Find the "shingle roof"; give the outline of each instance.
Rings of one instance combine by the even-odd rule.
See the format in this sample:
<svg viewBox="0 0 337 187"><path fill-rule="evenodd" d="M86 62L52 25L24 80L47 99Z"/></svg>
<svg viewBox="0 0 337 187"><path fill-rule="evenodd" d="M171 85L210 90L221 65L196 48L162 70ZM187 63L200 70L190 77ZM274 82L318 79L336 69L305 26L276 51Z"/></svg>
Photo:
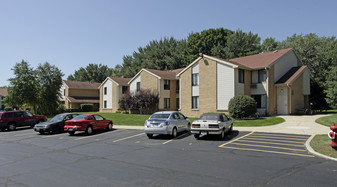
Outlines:
<svg viewBox="0 0 337 187"><path fill-rule="evenodd" d="M164 79L168 79L173 80L177 79L176 75L185 68L181 68L177 69L165 71L150 69L144 69Z"/></svg>
<svg viewBox="0 0 337 187"><path fill-rule="evenodd" d="M98 89L98 87L99 87L101 83L94 83L88 82L72 81L64 81L66 80L62 81L70 88L88 89Z"/></svg>
<svg viewBox="0 0 337 187"><path fill-rule="evenodd" d="M242 57L230 59L226 61L228 61L237 65L237 64L248 67L254 69L262 68L267 67L270 65L282 56L288 52L292 50L292 48L286 48L288 49L283 49L270 52L263 53L259 54Z"/></svg>
<svg viewBox="0 0 337 187"><path fill-rule="evenodd" d="M300 66L298 67L294 67L292 68L275 83L276 84L290 84L296 79L298 75L304 71L307 67L308 66Z"/></svg>
<svg viewBox="0 0 337 187"><path fill-rule="evenodd" d="M99 97L81 97L73 96L69 96L67 97L70 102L77 103L99 103Z"/></svg>
<svg viewBox="0 0 337 187"><path fill-rule="evenodd" d="M127 78L117 77L110 77L110 78L120 85L125 86L127 86L129 81L131 80L131 78Z"/></svg>
<svg viewBox="0 0 337 187"><path fill-rule="evenodd" d="M0 88L0 96L4 96L4 97L8 96L8 93L7 88Z"/></svg>

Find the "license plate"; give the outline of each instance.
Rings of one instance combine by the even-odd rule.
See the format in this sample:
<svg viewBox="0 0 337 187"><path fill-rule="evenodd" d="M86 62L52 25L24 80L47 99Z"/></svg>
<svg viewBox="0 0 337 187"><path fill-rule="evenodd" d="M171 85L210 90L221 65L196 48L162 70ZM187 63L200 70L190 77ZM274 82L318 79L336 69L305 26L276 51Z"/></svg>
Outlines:
<svg viewBox="0 0 337 187"><path fill-rule="evenodd" d="M201 134L202 135L207 135L207 132L206 131L202 131Z"/></svg>
<svg viewBox="0 0 337 187"><path fill-rule="evenodd" d="M69 131L73 131L73 128L68 128Z"/></svg>

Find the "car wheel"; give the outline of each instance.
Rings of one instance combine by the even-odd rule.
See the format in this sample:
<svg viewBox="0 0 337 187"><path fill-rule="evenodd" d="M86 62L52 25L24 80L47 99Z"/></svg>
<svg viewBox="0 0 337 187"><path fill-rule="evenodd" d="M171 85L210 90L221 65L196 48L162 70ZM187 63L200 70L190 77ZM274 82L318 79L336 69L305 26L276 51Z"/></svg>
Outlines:
<svg viewBox="0 0 337 187"><path fill-rule="evenodd" d="M153 136L153 134L146 134L149 139L151 139Z"/></svg>
<svg viewBox="0 0 337 187"><path fill-rule="evenodd" d="M91 135L93 131L92 127L90 126L88 126L86 130L86 134L89 135Z"/></svg>
<svg viewBox="0 0 337 187"><path fill-rule="evenodd" d="M9 123L7 127L7 128L9 131L13 131L16 130L16 124L14 123Z"/></svg>
<svg viewBox="0 0 337 187"><path fill-rule="evenodd" d="M68 135L72 135L71 136L75 134L75 133L76 132L72 131L67 132L70 134Z"/></svg>
<svg viewBox="0 0 337 187"><path fill-rule="evenodd" d="M225 137L225 129L223 129L219 137L220 137L220 138L222 141Z"/></svg>
<svg viewBox="0 0 337 187"><path fill-rule="evenodd" d="M1 127L3 128L0 128L1 131L5 131L6 129L6 127Z"/></svg>
<svg viewBox="0 0 337 187"><path fill-rule="evenodd" d="M172 137L175 138L177 137L177 128L175 126L172 131Z"/></svg>
<svg viewBox="0 0 337 187"><path fill-rule="evenodd" d="M109 123L107 126L106 130L109 131L113 130L112 129L112 123Z"/></svg>
<svg viewBox="0 0 337 187"><path fill-rule="evenodd" d="M43 131L39 131L40 134L43 135L46 133Z"/></svg>
<svg viewBox="0 0 337 187"><path fill-rule="evenodd" d="M56 134L60 133L60 128L58 126L54 126L50 132L50 134Z"/></svg>
<svg viewBox="0 0 337 187"><path fill-rule="evenodd" d="M200 135L198 134L194 134L194 138L197 139L199 139Z"/></svg>

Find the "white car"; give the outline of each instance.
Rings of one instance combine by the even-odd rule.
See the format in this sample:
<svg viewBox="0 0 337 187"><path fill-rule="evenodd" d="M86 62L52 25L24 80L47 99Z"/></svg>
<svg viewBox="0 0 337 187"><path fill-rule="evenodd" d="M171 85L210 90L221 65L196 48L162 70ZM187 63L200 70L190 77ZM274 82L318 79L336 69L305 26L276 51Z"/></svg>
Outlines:
<svg viewBox="0 0 337 187"><path fill-rule="evenodd" d="M231 132L233 127L233 123L231 119L226 116L226 114L222 113L205 113L201 115L199 119L193 122L191 128L191 133L195 135L193 136L197 139L199 139L200 135L210 135L212 134L219 135L221 139L224 139L225 135L225 133L229 133Z"/></svg>
<svg viewBox="0 0 337 187"><path fill-rule="evenodd" d="M189 119L179 112L175 111L164 111L160 112L157 112L151 115L150 118L145 121L144 127L144 131L146 135L150 138L152 138L154 134L163 134L172 135L174 139L176 136L177 138L177 133L184 131L189 131L190 127L190 123Z"/></svg>

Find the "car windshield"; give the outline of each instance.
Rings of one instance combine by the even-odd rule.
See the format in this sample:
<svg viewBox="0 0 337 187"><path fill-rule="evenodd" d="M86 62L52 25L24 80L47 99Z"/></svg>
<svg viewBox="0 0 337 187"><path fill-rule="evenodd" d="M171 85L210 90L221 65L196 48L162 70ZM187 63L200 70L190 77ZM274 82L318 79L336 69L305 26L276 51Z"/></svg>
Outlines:
<svg viewBox="0 0 337 187"><path fill-rule="evenodd" d="M63 120L66 115L58 115L54 116L51 120L50 118L50 122L56 122L63 121Z"/></svg>
<svg viewBox="0 0 337 187"><path fill-rule="evenodd" d="M200 120L219 120L219 116L218 115L210 114L206 114L202 115L199 119Z"/></svg>
<svg viewBox="0 0 337 187"><path fill-rule="evenodd" d="M75 117L71 120L85 120L91 115L79 115Z"/></svg>
<svg viewBox="0 0 337 187"><path fill-rule="evenodd" d="M152 119L165 119L169 118L170 114L154 114L149 118Z"/></svg>

